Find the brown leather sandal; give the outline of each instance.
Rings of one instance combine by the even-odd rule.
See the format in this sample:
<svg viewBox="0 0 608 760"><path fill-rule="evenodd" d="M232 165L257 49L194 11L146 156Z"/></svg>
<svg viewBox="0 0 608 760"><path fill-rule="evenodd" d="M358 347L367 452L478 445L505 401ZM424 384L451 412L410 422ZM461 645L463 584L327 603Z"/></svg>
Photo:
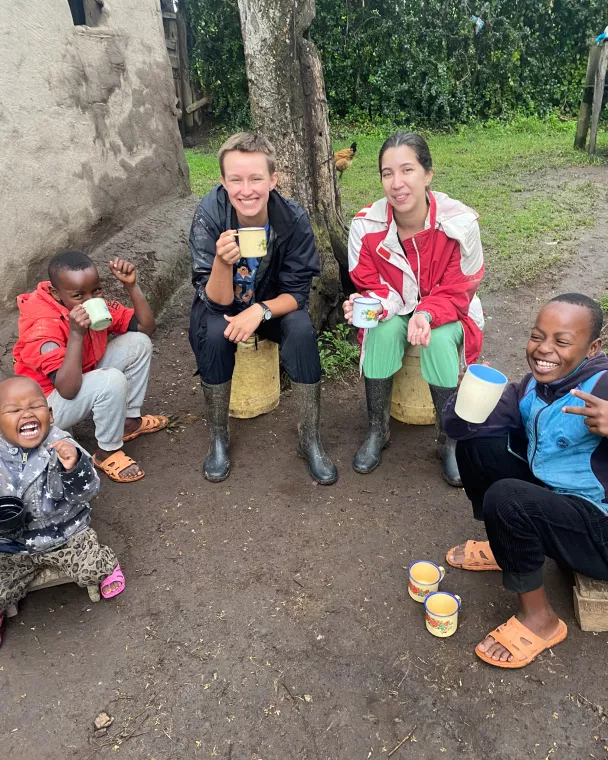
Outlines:
<svg viewBox="0 0 608 760"><path fill-rule="evenodd" d="M125 476L121 476L118 474L132 465L137 465L137 462L123 452L122 448L111 454L109 457L102 462L97 461L96 457L93 455L93 462L95 466L103 472L113 481L119 483L131 483L142 479L145 474L142 470L139 475Z"/></svg>
<svg viewBox="0 0 608 760"><path fill-rule="evenodd" d="M496 562L490 547L489 541L481 542L468 540L465 545L464 551L465 557L463 564L457 564L448 559L458 547L452 547L446 555L446 560L448 564L459 569L474 571L498 571L501 569Z"/></svg>
<svg viewBox="0 0 608 760"><path fill-rule="evenodd" d="M530 663L542 652L557 645L566 638L568 631L566 624L560 619L557 631L550 640L542 639L531 631L513 615L505 624L499 626L488 634L497 643L503 646L513 657L513 661L505 661L495 660L480 650L478 645L475 650L478 657L488 664L501 668L512 669L524 667Z"/></svg>
<svg viewBox="0 0 608 760"><path fill-rule="evenodd" d="M168 426L169 422L168 418L162 415L144 415L141 419L141 423L139 428L131 434L123 436L123 442L131 441L142 435L154 433L164 429Z"/></svg>

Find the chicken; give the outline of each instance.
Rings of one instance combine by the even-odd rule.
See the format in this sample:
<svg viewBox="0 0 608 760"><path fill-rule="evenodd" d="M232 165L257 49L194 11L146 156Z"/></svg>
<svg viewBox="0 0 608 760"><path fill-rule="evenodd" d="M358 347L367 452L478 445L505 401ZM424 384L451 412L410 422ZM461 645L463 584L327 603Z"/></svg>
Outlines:
<svg viewBox="0 0 608 760"><path fill-rule="evenodd" d="M343 149L334 153L335 167L341 178L344 171L346 171L350 166L357 149L357 145L354 141L349 148Z"/></svg>

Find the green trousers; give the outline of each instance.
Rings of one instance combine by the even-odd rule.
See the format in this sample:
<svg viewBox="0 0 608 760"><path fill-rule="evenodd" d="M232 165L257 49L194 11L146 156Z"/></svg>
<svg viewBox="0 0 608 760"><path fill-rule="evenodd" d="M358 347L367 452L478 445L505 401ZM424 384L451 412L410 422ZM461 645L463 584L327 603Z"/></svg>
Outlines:
<svg viewBox="0 0 608 760"><path fill-rule="evenodd" d="M380 322L377 327L368 330L365 340L365 350L363 366L363 374L367 379L384 379L392 376L401 368L404 354L407 346L407 336L409 316L395 316L390 319ZM428 348L421 347L421 371L424 378L430 385L448 388L457 387L459 371L459 353L463 343L463 328L459 321L431 329L431 338Z"/></svg>

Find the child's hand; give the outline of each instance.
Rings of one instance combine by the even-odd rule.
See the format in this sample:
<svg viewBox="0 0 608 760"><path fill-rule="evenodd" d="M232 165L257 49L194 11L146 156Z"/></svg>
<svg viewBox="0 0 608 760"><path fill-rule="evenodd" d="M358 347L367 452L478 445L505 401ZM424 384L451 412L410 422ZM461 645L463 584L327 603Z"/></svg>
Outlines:
<svg viewBox="0 0 608 760"><path fill-rule="evenodd" d="M136 270L135 265L127 261L117 257L109 262L109 267L114 277L126 286L133 286L136 282Z"/></svg>
<svg viewBox="0 0 608 760"><path fill-rule="evenodd" d="M51 444L51 447L57 451L58 458L66 471L71 471L77 464L79 457L77 449L73 444L66 440L61 440Z"/></svg>
<svg viewBox="0 0 608 760"><path fill-rule="evenodd" d="M569 414L581 415L585 417L584 423L588 428L591 433L602 436L608 436L608 401L599 398L590 394L577 390L572 390L571 394L576 397L581 399L585 402L585 406L569 406L563 407L562 411Z"/></svg>
<svg viewBox="0 0 608 760"><path fill-rule="evenodd" d="M91 320L86 310L81 304L78 304L70 311L69 318L70 331L83 336L91 326Z"/></svg>

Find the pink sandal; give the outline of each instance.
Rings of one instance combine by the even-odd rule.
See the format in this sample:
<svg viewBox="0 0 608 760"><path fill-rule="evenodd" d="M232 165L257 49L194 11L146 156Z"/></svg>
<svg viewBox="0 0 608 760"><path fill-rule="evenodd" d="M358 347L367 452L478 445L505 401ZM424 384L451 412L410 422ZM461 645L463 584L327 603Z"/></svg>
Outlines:
<svg viewBox="0 0 608 760"><path fill-rule="evenodd" d="M114 597L121 593L126 588L125 579L119 564L117 564L114 570L100 585L101 596L102 595L104 599L109 599ZM116 582L120 584L115 590L104 591Z"/></svg>

